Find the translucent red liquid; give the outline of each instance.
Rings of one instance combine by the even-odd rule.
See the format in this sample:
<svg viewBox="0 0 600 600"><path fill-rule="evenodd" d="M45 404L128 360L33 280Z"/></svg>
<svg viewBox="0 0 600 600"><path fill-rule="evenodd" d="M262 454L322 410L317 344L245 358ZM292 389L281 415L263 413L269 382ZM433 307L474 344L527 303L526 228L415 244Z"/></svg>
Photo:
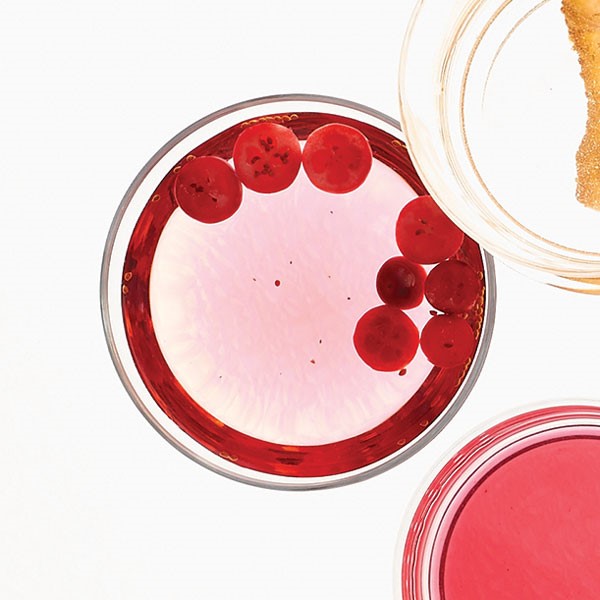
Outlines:
<svg viewBox="0 0 600 600"><path fill-rule="evenodd" d="M600 519L597 512L600 502L600 439L595 432L572 428L552 439L542 439L505 458L473 485L457 510L445 535L440 565L439 598L446 600L595 600L600 598Z"/></svg>
<svg viewBox="0 0 600 600"><path fill-rule="evenodd" d="M398 251L394 239L395 216L412 196L426 193L413 168L403 143L377 128L350 119L325 114L305 113L260 118L286 122L303 141L313 129L330 122L349 123L368 137L376 162L367 183L373 193L371 202L357 189L354 210L346 197L316 197L302 172L288 191L262 197L245 190L241 209L229 220L214 226L187 222L169 192L175 175L184 158L167 174L142 211L130 241L123 272L123 313L130 350L144 383L158 405L188 435L224 459L258 471L299 477L331 475L358 469L393 454L427 430L451 402L471 363L450 369L433 368L421 355L401 373L372 374L352 349L352 329L363 312L379 303L374 285L378 266ZM192 151L192 156L211 154L229 160L235 140L245 124L229 128ZM483 277L482 257L477 245L467 238L456 255ZM466 316L478 339L481 331L485 299L485 285L478 301ZM384 183L392 175L404 195L385 199ZM423 324L429 316L429 305L423 304L414 314ZM358 245L362 233L365 246Z"/></svg>

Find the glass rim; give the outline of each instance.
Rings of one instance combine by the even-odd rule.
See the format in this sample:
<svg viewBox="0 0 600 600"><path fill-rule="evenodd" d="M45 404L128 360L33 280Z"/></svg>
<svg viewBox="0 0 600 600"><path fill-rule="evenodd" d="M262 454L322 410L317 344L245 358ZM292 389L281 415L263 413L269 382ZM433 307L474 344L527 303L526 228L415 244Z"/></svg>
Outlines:
<svg viewBox="0 0 600 600"><path fill-rule="evenodd" d="M417 173L436 200L448 215L468 234L497 258L505 260L526 274L542 273L550 278L550 283L559 287L592 293L600 293L600 251L583 250L564 245L541 236L521 223L507 211L489 190L489 201L506 217L508 225L502 225L503 236L500 241L491 239L472 219L468 218L447 199L454 195L436 175L434 170L427 168L424 163L429 163L428 148L432 145L419 134L419 125L407 100L409 89L415 84L408 80L408 64L414 54L412 49L421 15L421 11L428 0L418 0L410 17L401 48L398 75L400 122L407 139L407 149ZM451 168L452 177L465 198L473 199L475 192L462 179L463 170L455 159L455 145L449 132L448 115L448 98L442 90L435 105L435 124L443 144L443 154ZM484 5L488 0L467 0L465 9L445 40L438 62L440 69L437 79L438 89L446 90L457 41L463 34L467 24L473 17L478 7ZM464 126L464 92L474 53L486 31L485 27L478 35L471 49L471 55L461 76L460 88L462 95L459 108L461 122ZM471 156L470 163L475 175L482 178ZM498 5L507 6L511 0L498 0ZM484 218L478 208L478 218ZM523 248L526 252L519 252L516 248ZM488 190L484 180L483 187Z"/></svg>
<svg viewBox="0 0 600 600"><path fill-rule="evenodd" d="M146 405L129 376L121 357L122 350L118 347L113 328L115 317L111 317L111 303L109 299L109 277L117 235L125 214L142 182L166 154L195 131L221 118L248 108L282 102L310 102L318 104L337 106L370 116L403 133L398 121L377 110L358 103L331 96L311 94L276 94L238 102L213 112L189 125L164 144L145 164L129 186L115 213L105 242L100 275L100 306L104 334L111 359L121 381L134 404L154 429L173 447L198 464L218 474L239 482L269 489L288 490L308 490L338 487L362 481L384 472L411 457L433 439L451 420L466 400L479 376L487 355L495 322L496 296L495 266L491 255L480 247L486 283L486 299L479 343L468 372L446 408L425 431L400 449L376 462L351 471L325 476L303 477L269 474L244 468L232 469L233 464L225 461L214 462L198 454L164 427ZM266 480L260 476L270 475Z"/></svg>

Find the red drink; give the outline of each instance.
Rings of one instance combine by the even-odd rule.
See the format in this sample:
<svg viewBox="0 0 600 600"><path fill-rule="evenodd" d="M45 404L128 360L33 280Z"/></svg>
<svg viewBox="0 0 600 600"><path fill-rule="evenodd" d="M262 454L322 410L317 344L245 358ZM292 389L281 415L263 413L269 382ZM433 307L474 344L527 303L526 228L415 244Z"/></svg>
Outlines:
<svg viewBox="0 0 600 600"><path fill-rule="evenodd" d="M435 368L419 349L411 363L393 372L377 372L362 361L353 344L353 332L361 315L380 303L376 286L377 271L388 258L399 255L394 228L401 208L416 196L426 194L401 141L387 131L343 115L314 112L291 112L260 116L228 126L179 157L147 197L131 230L124 258L121 294L125 336L137 374L155 404L187 437L237 468L285 477L322 478L360 470L397 456L433 430L439 417L449 409L469 372L476 347L465 362L453 368ZM358 129L369 141L374 161L366 180L350 193L329 193L314 186L302 167L291 186L271 194L244 188L242 203L233 215L217 223L195 221L178 207L173 192L176 175L187 161L206 154L230 161L239 133L258 122L279 122L294 132L303 146L310 132L327 123L341 123ZM478 246L467 237L455 257L470 264L485 285L486 267ZM486 288L483 284L476 304L464 315L479 342L486 310ZM406 311L420 331L431 316L432 307L426 301Z"/></svg>
<svg viewBox="0 0 600 600"><path fill-rule="evenodd" d="M540 410L515 417L488 430L467 444L438 474L421 501L408 532L403 559L402 600L563 600L569 598L592 600L600 597L600 545L600 519L597 514L600 501L600 408L581 406L566 406Z"/></svg>
<svg viewBox="0 0 600 600"><path fill-rule="evenodd" d="M600 597L600 519L597 512L600 502L600 432L585 428L574 428L538 438L533 443L498 463L470 489L449 526L441 560L440 597L446 600L512 600L516 598L531 600L562 600L568 598L594 600Z"/></svg>

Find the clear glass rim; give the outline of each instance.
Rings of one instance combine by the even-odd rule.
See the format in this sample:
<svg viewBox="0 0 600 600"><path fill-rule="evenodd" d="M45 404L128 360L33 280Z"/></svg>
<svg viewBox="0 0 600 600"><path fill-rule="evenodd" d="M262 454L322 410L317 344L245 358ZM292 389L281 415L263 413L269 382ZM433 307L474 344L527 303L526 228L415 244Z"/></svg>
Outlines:
<svg viewBox="0 0 600 600"><path fill-rule="evenodd" d="M529 404L501 413L479 424L453 444L429 471L414 494L407 510L403 517L395 548L393 576L394 598L398 600L432 600L429 592L418 587L417 595L403 596L404 570L406 560L417 561L422 568L416 567L411 580L412 585L421 585L429 576L429 565L436 543L424 549L422 540L435 536L441 522L435 520L443 507L451 506L460 490L457 484L466 482L490 460L491 456L506 449L528 435L539 433L561 426L566 426L569 421L593 420L600 428L600 402L589 398L575 399L570 398ZM411 531L418 516L419 520L418 532ZM441 484L441 491L432 491L436 484Z"/></svg>
<svg viewBox="0 0 600 600"><path fill-rule="evenodd" d="M436 436L450 421L466 400L479 376L487 355L494 327L496 302L496 285L494 261L491 255L481 249L486 283L486 299L481 333L477 350L467 374L446 409L438 417L432 425L410 443L384 459L354 471L322 477L299 477L270 475L267 480L260 478L264 474L247 469L233 469L225 462L212 461L198 454L167 430L152 413L136 390L122 361L114 333L109 296L109 276L117 234L126 212L143 180L166 154L193 132L221 117L249 108L281 102L309 102L351 109L377 119L401 132L399 122L381 112L361 104L330 96L310 94L278 94L255 98L230 105L207 115L184 129L168 141L151 157L131 183L117 209L108 233L103 254L100 277L100 306L104 334L111 359L122 383L134 404L154 429L171 445L190 459L213 472L239 482L269 489L288 490L311 490L338 487L365 480L383 472L410 458Z"/></svg>
<svg viewBox="0 0 600 600"><path fill-rule="evenodd" d="M446 196L435 176L423 165L423 158L427 152L422 141L418 124L411 116L411 109L406 99L409 89L415 84L407 79L407 65L412 55L412 48L423 7L428 0L419 0L415 6L407 27L401 50L398 75L400 122L407 139L407 148L416 171L436 200L460 227L496 257L507 261L528 275L543 274L548 283L566 289L591 293L600 293L600 253L576 249L556 243L537 234L523 225L507 212L490 192L490 202L494 204L512 225L509 237L503 238L503 243L497 243L480 231L449 202L445 200ZM465 3L466 8L448 36L439 60L440 68L437 84L440 90L446 89L457 40L463 35L467 23L484 0L470 0ZM441 92L436 104L436 122L445 147L450 144L448 161L457 182L461 180L456 161L452 159L453 147L449 141L449 128L446 116L448 112L445 95ZM484 28L475 41L461 81L460 117L464 126L464 96L467 79L474 53L486 32ZM458 183L465 196L471 196L471 190ZM476 177L481 178L471 156L470 161ZM527 249L527 254L516 251L517 246ZM500 3L503 9L511 0L505 0ZM544 4L548 0L543 0L537 6Z"/></svg>

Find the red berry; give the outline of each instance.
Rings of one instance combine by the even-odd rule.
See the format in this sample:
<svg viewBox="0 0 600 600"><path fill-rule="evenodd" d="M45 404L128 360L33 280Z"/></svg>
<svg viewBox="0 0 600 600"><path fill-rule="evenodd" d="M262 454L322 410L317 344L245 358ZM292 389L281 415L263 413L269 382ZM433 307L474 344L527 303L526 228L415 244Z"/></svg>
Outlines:
<svg viewBox="0 0 600 600"><path fill-rule="evenodd" d="M404 255L415 262L429 264L440 262L455 254L463 242L464 234L441 210L430 196L420 196L408 203L401 211L396 226L396 240L399 248Z"/></svg>
<svg viewBox="0 0 600 600"><path fill-rule="evenodd" d="M467 311L473 306L481 290L481 282L475 270L466 263L458 260L449 260L439 264L430 271L425 282L425 294L430 304L435 308L447 313L458 313Z"/></svg>
<svg viewBox="0 0 600 600"><path fill-rule="evenodd" d="M254 191L262 193L271 193L280 191L290 186L298 174L301 162L301 149L298 139L292 130L284 126L273 123L260 123L249 127L241 132L236 141L233 150L233 159L237 175L245 186Z"/></svg>
<svg viewBox="0 0 600 600"><path fill-rule="evenodd" d="M356 326L353 339L355 348L359 356L368 366L378 371L394 371L399 370L406 366L414 357L418 348L419 338L418 330L411 318L399 308L383 305L369 310L360 318Z"/></svg>
<svg viewBox="0 0 600 600"><path fill-rule="evenodd" d="M421 333L421 348L430 362L439 367L455 367L465 362L471 355L475 346L475 338L473 330L465 320L459 317L451 315L439 315L431 318L426 324Z"/></svg>
<svg viewBox="0 0 600 600"><path fill-rule="evenodd" d="M239 208L242 198L242 186L232 167L224 160L218 157L210 156L202 156L185 163L177 174L172 190L174 198L181 209L192 218L205 223L215 223L223 221L233 215Z"/></svg>
<svg viewBox="0 0 600 600"><path fill-rule="evenodd" d="M387 260L381 267L377 275L376 288L381 300L385 303L403 309L408 309L416 307L422 302L424 294L424 284L426 273L423 267L403 257L394 257Z"/></svg>
<svg viewBox="0 0 600 600"><path fill-rule="evenodd" d="M315 129L307 138L302 157L302 162L307 175L310 180L317 188L330 193L346 193L357 189L365 180L371 168L372 162L372 152L367 138L359 131L351 126L335 123L331 123Z"/></svg>

